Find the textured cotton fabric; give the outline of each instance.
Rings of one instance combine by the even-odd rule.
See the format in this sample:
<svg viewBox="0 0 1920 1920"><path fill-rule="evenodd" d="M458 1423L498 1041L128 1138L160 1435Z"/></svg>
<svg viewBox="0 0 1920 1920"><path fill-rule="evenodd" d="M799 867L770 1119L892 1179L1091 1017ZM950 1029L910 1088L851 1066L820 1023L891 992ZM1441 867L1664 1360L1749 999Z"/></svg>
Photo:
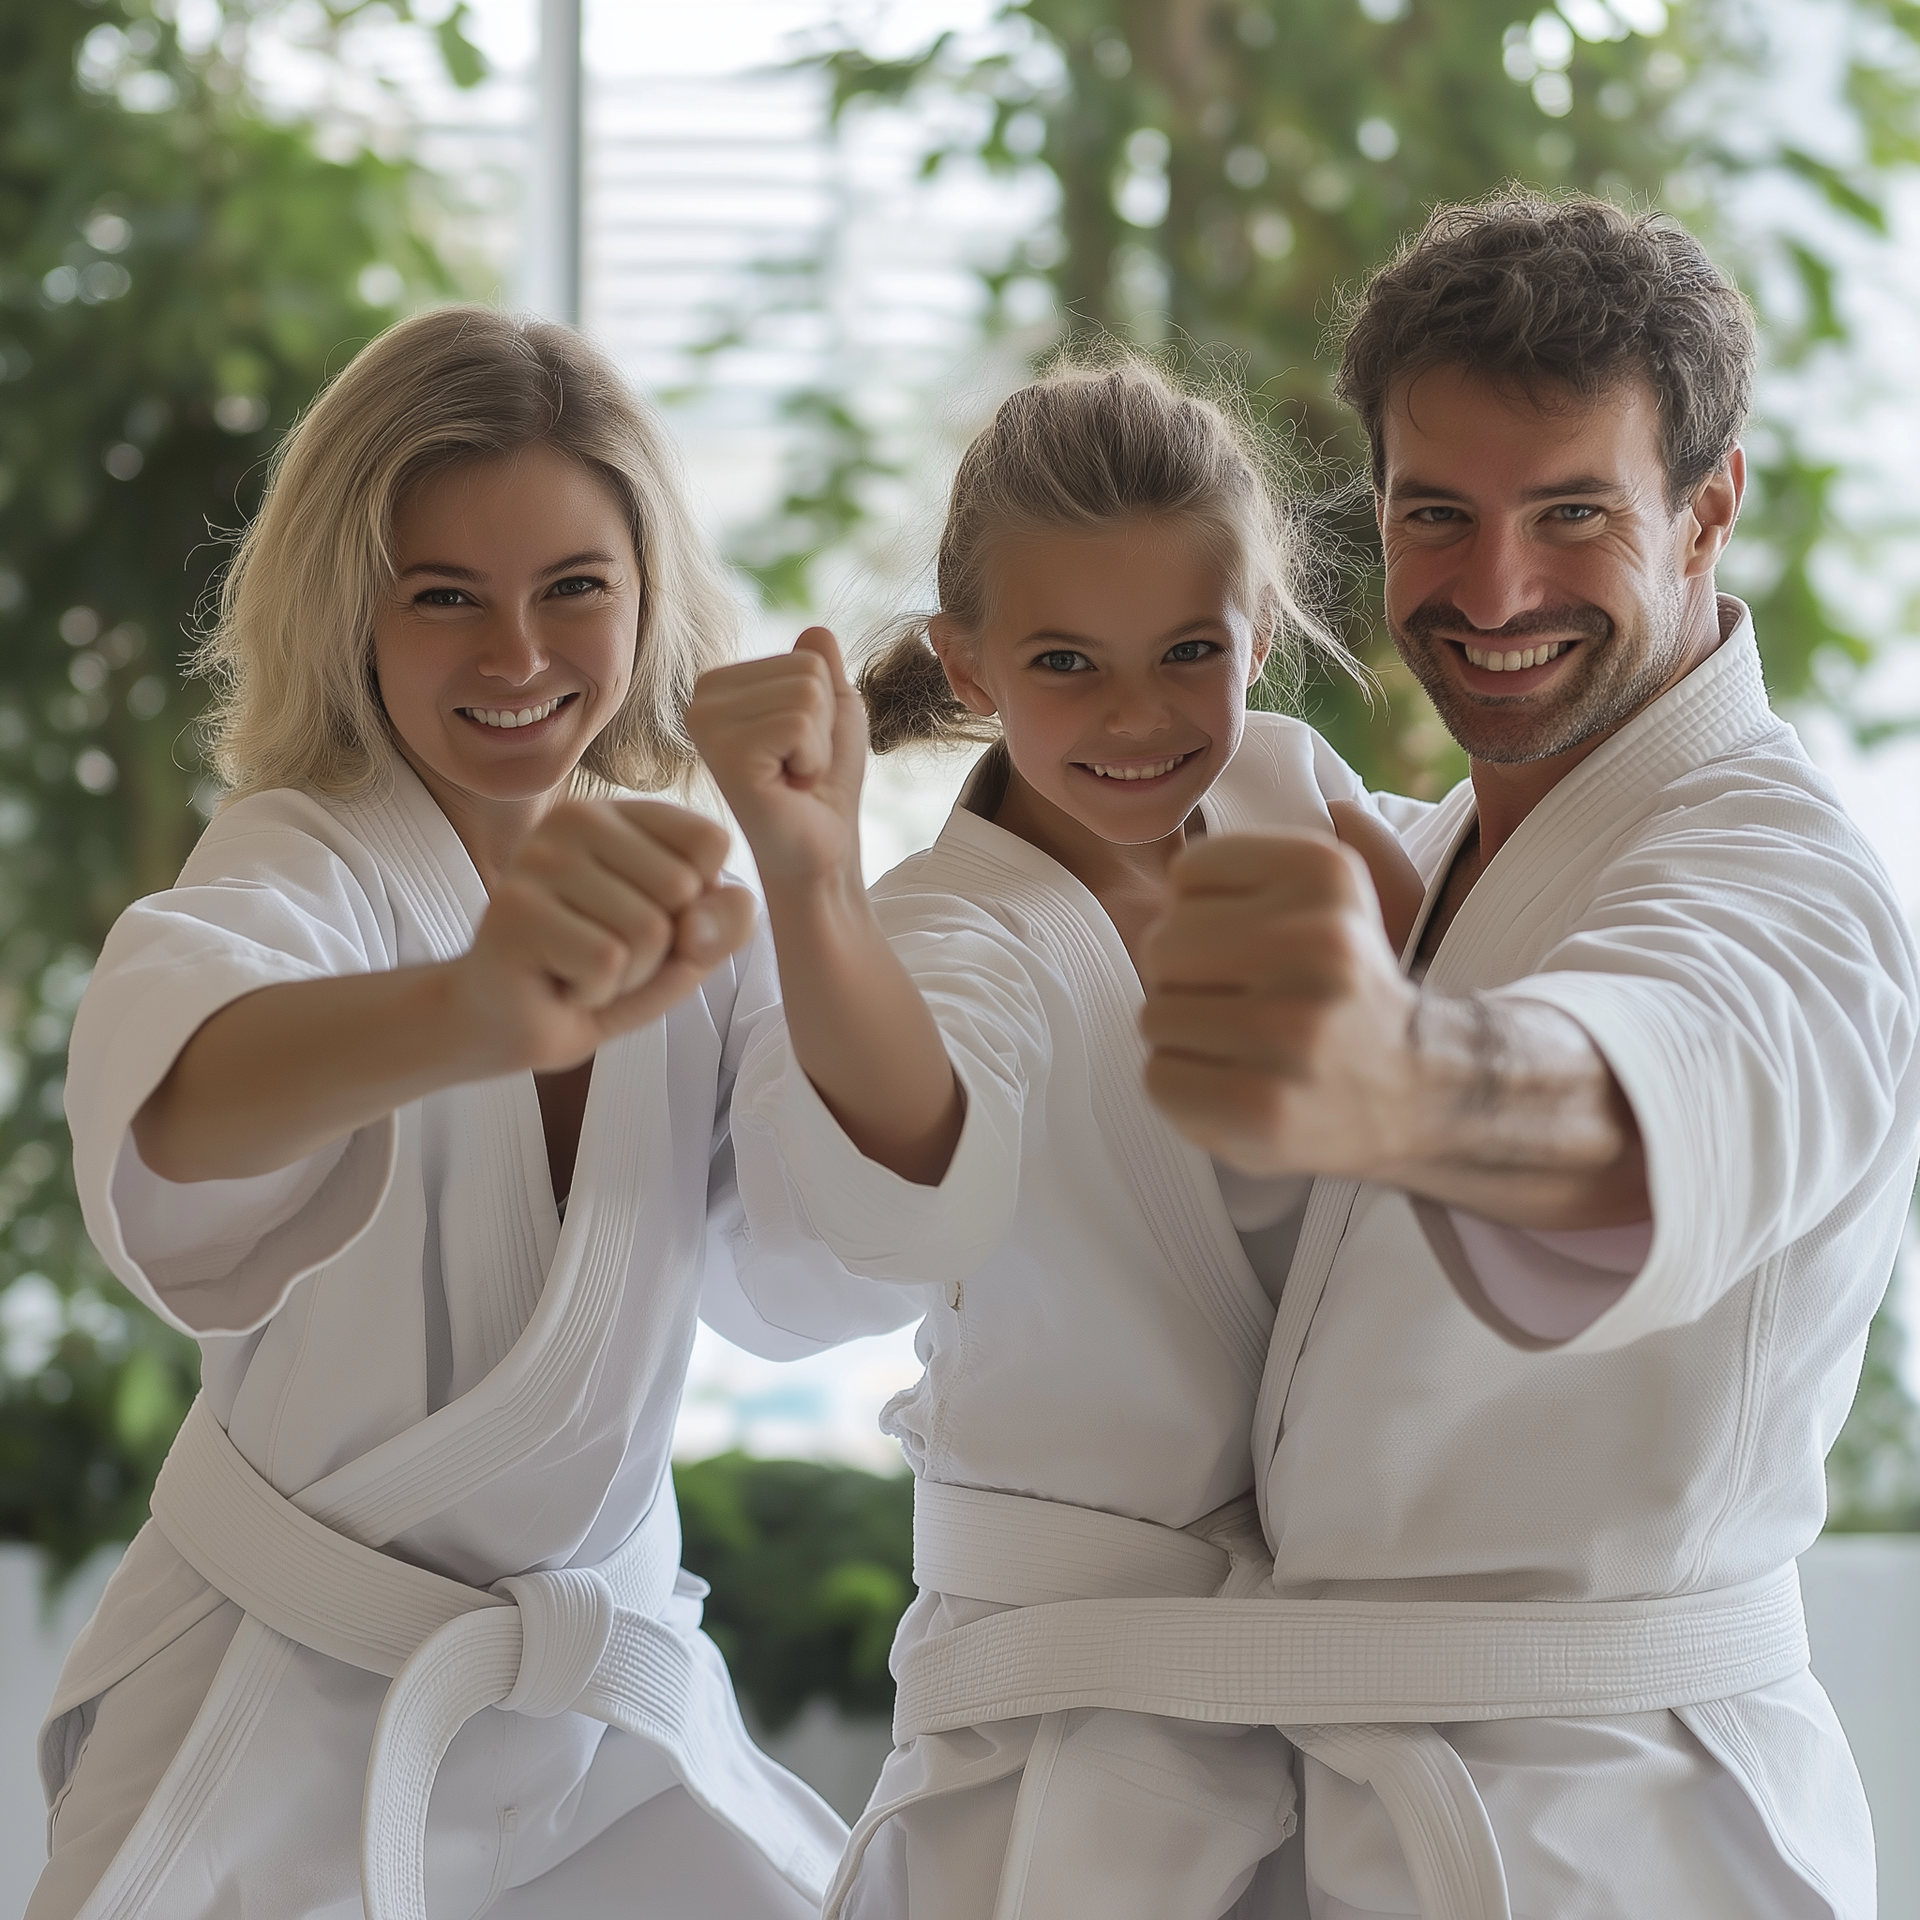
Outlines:
<svg viewBox="0 0 1920 1920"><path fill-rule="evenodd" d="M929 851L905 861L872 890L879 920L931 1007L965 1091L968 1112L954 1160L939 1186L916 1186L859 1155L774 1031L755 1038L741 1070L734 1129L747 1221L773 1238L816 1235L851 1272L918 1302L923 1380L891 1401L882 1420L923 1480L1016 1493L1183 1529L1248 1491L1250 1417L1274 1315L1206 1155L1182 1141L1145 1098L1138 977L1118 933L1094 896L1051 858L980 815L989 763ZM1056 1920L1217 1920L1293 1828L1291 1750L1273 1729L1198 1728L1132 1714L1075 1714L1052 1770L1023 1912ZM1035 1745L1028 1719L909 1741L887 1761L873 1806L894 1807L863 1856L844 1912L985 1920L994 1909L1021 1774ZM1208 831L1332 827L1327 800L1364 798L1357 778L1307 726L1254 713L1241 747L1202 806ZM995 1610L990 1602L924 1590L901 1622L895 1654ZM831 1320L767 1281L773 1270L757 1264L743 1272L755 1306L774 1325L831 1338ZM1260 1230L1297 1223L1304 1185Z"/></svg>
<svg viewBox="0 0 1920 1920"><path fill-rule="evenodd" d="M1316 1258L1312 1214L1287 1285L1253 1443L1278 1592L1290 1598L1623 1600L1732 1588L1784 1565L1811 1544L1825 1519L1824 1458L1846 1415L1909 1203L1920 1131L1914 946L1885 874L1790 730L1769 711L1745 609L1726 601L1720 649L1553 788L1486 867L1433 958L1427 987L1554 1005L1582 1024L1620 1079L1644 1138L1653 1202L1652 1236L1628 1276L1586 1261L1597 1297L1571 1304L1560 1336L1509 1318L1459 1271L1438 1213L1388 1189L1322 1181L1312 1202L1334 1225ZM1483 1787L1519 1915L1871 1916L1876 1896L1868 1812L1842 1733L1818 1684L1805 1676L1727 1702L1619 1723L1535 1721L1443 1729ZM1337 1919L1413 1911L1399 1854L1372 1793L1309 1767L1304 1822L1317 1912ZM1432 903L1475 816L1466 784L1433 809L1396 808Z"/></svg>
<svg viewBox="0 0 1920 1920"><path fill-rule="evenodd" d="M740 1050L774 1007L773 966L763 939L660 1021L601 1049L592 1080L568 1232L576 1246L596 1211L581 1188L613 1139L642 1138L638 1218L602 1343L570 1356L538 1312L561 1240L534 1080L525 1074L430 1095L279 1174L173 1188L139 1163L130 1121L203 1020L255 987L443 960L464 949L487 904L483 886L451 825L397 757L380 792L348 803L285 790L245 798L216 817L174 888L132 906L111 933L76 1022L68 1095L80 1195L95 1245L130 1291L201 1342L206 1401L250 1466L287 1499L367 1477L356 1507L367 1543L475 1587L516 1573L598 1565L671 1490L667 1453L702 1287L740 1330L726 1107ZM135 1540L67 1664L42 1746L55 1857L30 1910L35 1920L79 1913L132 1826L174 1804L167 1769L215 1688L243 1618L149 1525ZM154 1919L245 1912L262 1920L357 1913L360 1789L385 1680L297 1645L271 1672L219 1791L191 1824L146 1907ZM650 1823L629 1817L677 1785L657 1750L575 1712L537 1720L487 1709L457 1735L436 1787L428 1833L428 1889L435 1911L478 1914L595 1841L601 1868L568 1883L630 1892L575 1912L651 1912L635 1882L603 1864L710 1819L690 1807ZM710 1911L789 1915L806 1905L741 1843L716 1831L687 1857L715 1862ZM448 1504L375 1466L455 1421L472 1490ZM790 1814L830 1834L832 1817L807 1790L748 1749L740 1758ZM666 1617L704 1667L720 1660L699 1630L701 1583L684 1576Z"/></svg>

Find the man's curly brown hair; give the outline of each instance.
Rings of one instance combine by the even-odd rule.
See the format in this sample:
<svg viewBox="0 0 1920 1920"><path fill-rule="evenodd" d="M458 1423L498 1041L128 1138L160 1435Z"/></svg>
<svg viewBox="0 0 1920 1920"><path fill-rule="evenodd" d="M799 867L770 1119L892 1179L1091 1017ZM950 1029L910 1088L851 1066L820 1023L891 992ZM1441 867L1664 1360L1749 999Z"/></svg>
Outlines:
<svg viewBox="0 0 1920 1920"><path fill-rule="evenodd" d="M1554 199L1509 188L1477 204L1445 206L1346 305L1337 393L1357 412L1369 437L1376 488L1384 482L1383 427L1389 404L1421 372L1449 366L1551 406L1556 392L1589 401L1639 377L1648 381L1658 403L1669 503L1676 507L1725 462L1737 441L1750 404L1755 349L1750 305L1688 232L1661 215L1630 213L1594 197Z"/></svg>

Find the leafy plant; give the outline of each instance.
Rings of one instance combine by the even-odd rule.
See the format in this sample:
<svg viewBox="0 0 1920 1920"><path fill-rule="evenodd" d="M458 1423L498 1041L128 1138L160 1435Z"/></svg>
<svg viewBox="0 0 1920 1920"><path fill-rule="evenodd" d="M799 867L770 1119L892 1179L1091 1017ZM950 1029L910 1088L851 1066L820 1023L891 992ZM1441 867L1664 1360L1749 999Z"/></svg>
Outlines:
<svg viewBox="0 0 1920 1920"><path fill-rule="evenodd" d="M808 56L830 79L835 120L874 106L927 105L923 169L1043 170L1056 186L1056 217L983 272L990 326L1003 325L1027 288L1044 288L1067 330L1129 337L1244 385L1276 427L1338 476L1361 454L1352 424L1332 401L1326 337L1339 292L1358 283L1436 203L1476 198L1511 180L1672 208L1715 246L1761 303L1773 372L1783 377L1850 344L1850 320L1836 290L1845 248L1885 242L1891 183L1920 156L1920 11L1907 0L1840 0L1827 14L1844 54L1833 116L1845 164L1808 150L1802 126L1769 126L1748 103L1779 62L1769 11L1748 0L1565 0L1526 16L1502 0L1006 0L985 35L940 34L910 57L878 59L847 33ZM1774 693L1787 700L1838 699L1872 650L1850 609L1822 588L1818 560L1840 542L1834 470L1808 451L1782 378L1763 385L1754 489L1739 549ZM1459 777L1464 765L1381 631L1376 578L1363 558L1344 611L1352 645L1383 681L1383 702L1334 672L1322 674L1309 702L1313 719L1375 784L1433 794ZM809 475L783 513L753 534L755 570L787 599L804 598L808 563L849 529L845 508L887 467L883 441L842 398L834 427L795 454ZM1349 493L1336 508L1354 553L1372 551L1370 518ZM785 314L806 277L792 259L782 265Z"/></svg>
<svg viewBox="0 0 1920 1920"><path fill-rule="evenodd" d="M850 1717L885 1717L894 1694L886 1659L899 1617L912 1596L912 1479L807 1462L757 1460L731 1453L674 1468L684 1536L683 1562L713 1585L704 1620L762 1728L777 1733L810 1699L825 1696Z"/></svg>
<svg viewBox="0 0 1920 1920"><path fill-rule="evenodd" d="M40 1540L62 1566L138 1524L153 1471L192 1389L195 1349L132 1307L96 1312L106 1278L78 1217L61 1106L67 1029L101 939L128 900L170 883L203 824L195 732L203 691L182 679L182 661L226 537L255 505L269 448L353 346L451 283L430 242L432 203L419 170L366 152L326 159L309 127L272 119L248 90L243 36L268 8L227 0L205 45L187 46L169 8L133 0L5 0L0 6L0 1320L32 1319L46 1288L65 1300L50 1352L0 1372L0 1536ZM333 5L326 16L336 28L365 7Z"/></svg>

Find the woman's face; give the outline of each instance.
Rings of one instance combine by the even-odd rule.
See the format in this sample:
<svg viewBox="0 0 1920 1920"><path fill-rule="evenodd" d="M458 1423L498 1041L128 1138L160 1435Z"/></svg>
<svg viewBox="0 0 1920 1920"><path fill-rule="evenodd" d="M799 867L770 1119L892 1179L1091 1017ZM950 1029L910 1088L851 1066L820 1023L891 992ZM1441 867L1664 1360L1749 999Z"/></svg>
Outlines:
<svg viewBox="0 0 1920 1920"><path fill-rule="evenodd" d="M980 633L965 636L942 616L930 630L958 696L978 712L999 714L1014 770L1032 791L1107 842L1133 846L1163 839L1179 830L1236 751L1244 729L1246 689L1265 660L1266 643L1255 643L1225 572L1190 525L1142 518L1094 533L1032 533L1003 541L992 556L992 605Z"/></svg>
<svg viewBox="0 0 1920 1920"><path fill-rule="evenodd" d="M551 447L535 444L509 455L462 464L424 482L396 510L391 533L396 579L374 618L374 659L381 697L406 756L443 804L536 801L562 792L586 749L617 711L633 678L640 612L640 570L621 503L601 476Z"/></svg>

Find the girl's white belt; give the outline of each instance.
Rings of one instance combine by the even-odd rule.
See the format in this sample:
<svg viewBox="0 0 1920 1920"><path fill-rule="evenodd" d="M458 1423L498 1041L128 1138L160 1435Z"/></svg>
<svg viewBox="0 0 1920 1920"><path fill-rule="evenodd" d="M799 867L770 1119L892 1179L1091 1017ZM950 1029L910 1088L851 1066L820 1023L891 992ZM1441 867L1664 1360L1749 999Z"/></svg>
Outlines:
<svg viewBox="0 0 1920 1920"><path fill-rule="evenodd" d="M923 1588L1014 1608L916 1644L899 1660L895 1739L1024 1717L1100 1707L1214 1722L1275 1725L1334 1772L1373 1785L1394 1822L1426 1920L1507 1920L1509 1908L1498 1846L1466 1767L1432 1724L1507 1718L1608 1716L1722 1700L1791 1677L1809 1662L1797 1575L1793 1564L1735 1589L1622 1603L1298 1600L1244 1597L1259 1571L1244 1502L1185 1532L1049 1501L922 1482L915 1487L915 1576Z"/></svg>
<svg viewBox="0 0 1920 1920"><path fill-rule="evenodd" d="M772 1810L730 1776L730 1750L698 1702L702 1683L687 1641L659 1621L678 1574L679 1529L672 1497L664 1492L627 1542L602 1566L510 1577L483 1591L398 1560L326 1527L277 1492L240 1454L202 1399L196 1401L155 1486L152 1516L175 1549L209 1584L267 1627L312 1650L392 1679L377 1725L366 1777L362 1824L363 1897L368 1920L425 1920L424 1849L428 1804L438 1767L461 1724L488 1705L544 1718L576 1710L646 1739L666 1751L690 1795L732 1826L758 1828L754 1836L797 1883L823 1888L835 1861L798 1828L785 1845L764 1830Z"/></svg>

